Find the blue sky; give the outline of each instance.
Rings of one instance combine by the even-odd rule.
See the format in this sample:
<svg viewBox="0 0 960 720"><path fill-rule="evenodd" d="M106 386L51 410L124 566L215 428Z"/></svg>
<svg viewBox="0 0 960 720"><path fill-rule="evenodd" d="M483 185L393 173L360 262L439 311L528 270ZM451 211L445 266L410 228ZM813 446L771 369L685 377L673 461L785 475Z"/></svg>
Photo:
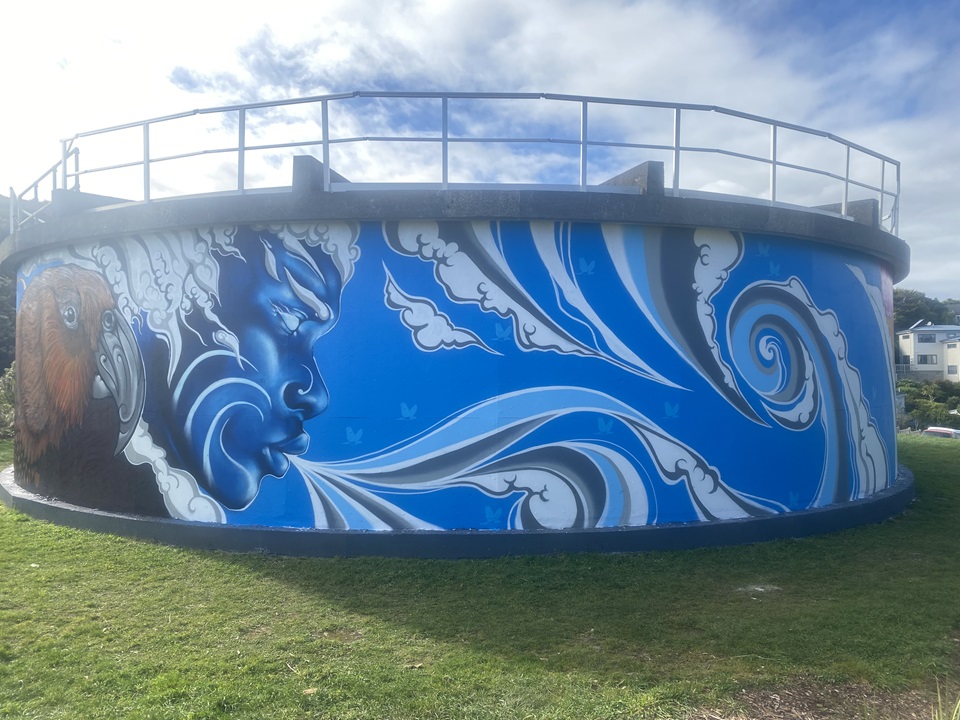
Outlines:
<svg viewBox="0 0 960 720"><path fill-rule="evenodd" d="M138 3L91 0L85 4L22 3L5 10L6 31L0 59L12 73L5 81L4 133L0 133L0 187L22 188L59 157L59 139L89 129L202 107L310 94L359 90L468 90L565 93L719 105L829 131L902 161L901 235L912 247L912 275L902 284L941 298L960 297L960 205L954 198L960 155L960 41L960 3L839 0L655 0L634 2L597 0L451 0L447 2L416 0L277 0L246 13L235 2L170 0L146 16Z"/></svg>

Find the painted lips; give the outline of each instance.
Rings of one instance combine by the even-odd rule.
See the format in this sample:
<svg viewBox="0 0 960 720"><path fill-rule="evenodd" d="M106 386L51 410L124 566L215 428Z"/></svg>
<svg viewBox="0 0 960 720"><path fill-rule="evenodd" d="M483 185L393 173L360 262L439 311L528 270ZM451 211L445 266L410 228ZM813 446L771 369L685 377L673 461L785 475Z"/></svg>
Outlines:
<svg viewBox="0 0 960 720"><path fill-rule="evenodd" d="M302 431L291 439L279 444L272 446L277 450L286 455L301 455L308 449L309 443L309 435Z"/></svg>
<svg viewBox="0 0 960 720"><path fill-rule="evenodd" d="M288 456L303 454L309 447L309 435L301 431L300 433L285 441L271 445L264 450L268 465L268 473L276 477L282 477L286 472L290 464Z"/></svg>

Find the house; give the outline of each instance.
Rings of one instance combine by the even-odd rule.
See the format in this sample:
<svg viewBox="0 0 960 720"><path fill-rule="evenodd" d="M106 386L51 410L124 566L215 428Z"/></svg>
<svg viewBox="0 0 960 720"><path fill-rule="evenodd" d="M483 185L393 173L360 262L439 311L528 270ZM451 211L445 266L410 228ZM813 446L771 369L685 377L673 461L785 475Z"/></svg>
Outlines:
<svg viewBox="0 0 960 720"><path fill-rule="evenodd" d="M908 330L900 331L896 334L900 358L896 366L897 378L910 377L923 380L948 380L960 383L960 325L939 325L925 324L921 321Z"/></svg>

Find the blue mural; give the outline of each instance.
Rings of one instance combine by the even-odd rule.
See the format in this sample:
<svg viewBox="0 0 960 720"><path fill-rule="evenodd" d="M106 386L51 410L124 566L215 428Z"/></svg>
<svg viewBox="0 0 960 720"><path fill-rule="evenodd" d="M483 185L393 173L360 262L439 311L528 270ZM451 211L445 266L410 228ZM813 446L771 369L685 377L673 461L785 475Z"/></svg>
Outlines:
<svg viewBox="0 0 960 720"><path fill-rule="evenodd" d="M125 509L204 522L335 529L549 529L619 527L765 516L866 498L894 482L896 469L890 322L892 286L886 267L870 256L793 239L710 229L595 223L458 220L279 224L170 231L49 252L22 268L18 327L52 326L82 315L88 325L123 324L104 366L103 339L89 339L77 353L91 353L77 387L89 388L89 405L117 422L94 421L85 405L62 435L34 451L18 426L18 469L27 468L42 486L51 469L43 457L104 448L95 458L121 488L100 494L119 497L137 487ZM39 296L55 275L98 279L97 305L72 278L69 293L50 291L50 318L40 323ZM87 489L76 488L70 498L82 503ZM38 344L37 357L53 356Z"/></svg>

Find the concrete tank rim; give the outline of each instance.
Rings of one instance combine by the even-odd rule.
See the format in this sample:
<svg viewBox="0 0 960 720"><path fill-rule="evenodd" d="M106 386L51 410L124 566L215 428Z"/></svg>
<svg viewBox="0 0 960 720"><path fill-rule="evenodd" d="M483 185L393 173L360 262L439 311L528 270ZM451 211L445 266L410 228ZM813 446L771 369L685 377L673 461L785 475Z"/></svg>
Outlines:
<svg viewBox="0 0 960 720"><path fill-rule="evenodd" d="M903 513L915 499L915 478L910 468L900 464L895 483L868 497L839 504L759 518L579 530L547 531L484 531L480 530L442 531L345 531L256 526L220 525L115 513L80 506L30 492L15 482L13 466L0 471L0 502L33 518L68 527L187 548L243 553L259 552L294 557L400 557L430 559L460 559L590 552L644 552L741 545L824 534L889 520Z"/></svg>
<svg viewBox="0 0 960 720"><path fill-rule="evenodd" d="M643 225L717 228L813 241L874 256L889 265L894 284L901 281L909 273L910 249L905 241L875 226L823 211L728 199L598 191L515 189L425 189L399 188L351 190L338 192L300 191L295 187L266 192L180 197L142 202L131 202L63 190L52 203L52 220L18 230L0 243L0 271L12 274L29 257L47 249L81 243L118 239L145 232L213 226L308 221L478 220L534 220L626 223Z"/></svg>

